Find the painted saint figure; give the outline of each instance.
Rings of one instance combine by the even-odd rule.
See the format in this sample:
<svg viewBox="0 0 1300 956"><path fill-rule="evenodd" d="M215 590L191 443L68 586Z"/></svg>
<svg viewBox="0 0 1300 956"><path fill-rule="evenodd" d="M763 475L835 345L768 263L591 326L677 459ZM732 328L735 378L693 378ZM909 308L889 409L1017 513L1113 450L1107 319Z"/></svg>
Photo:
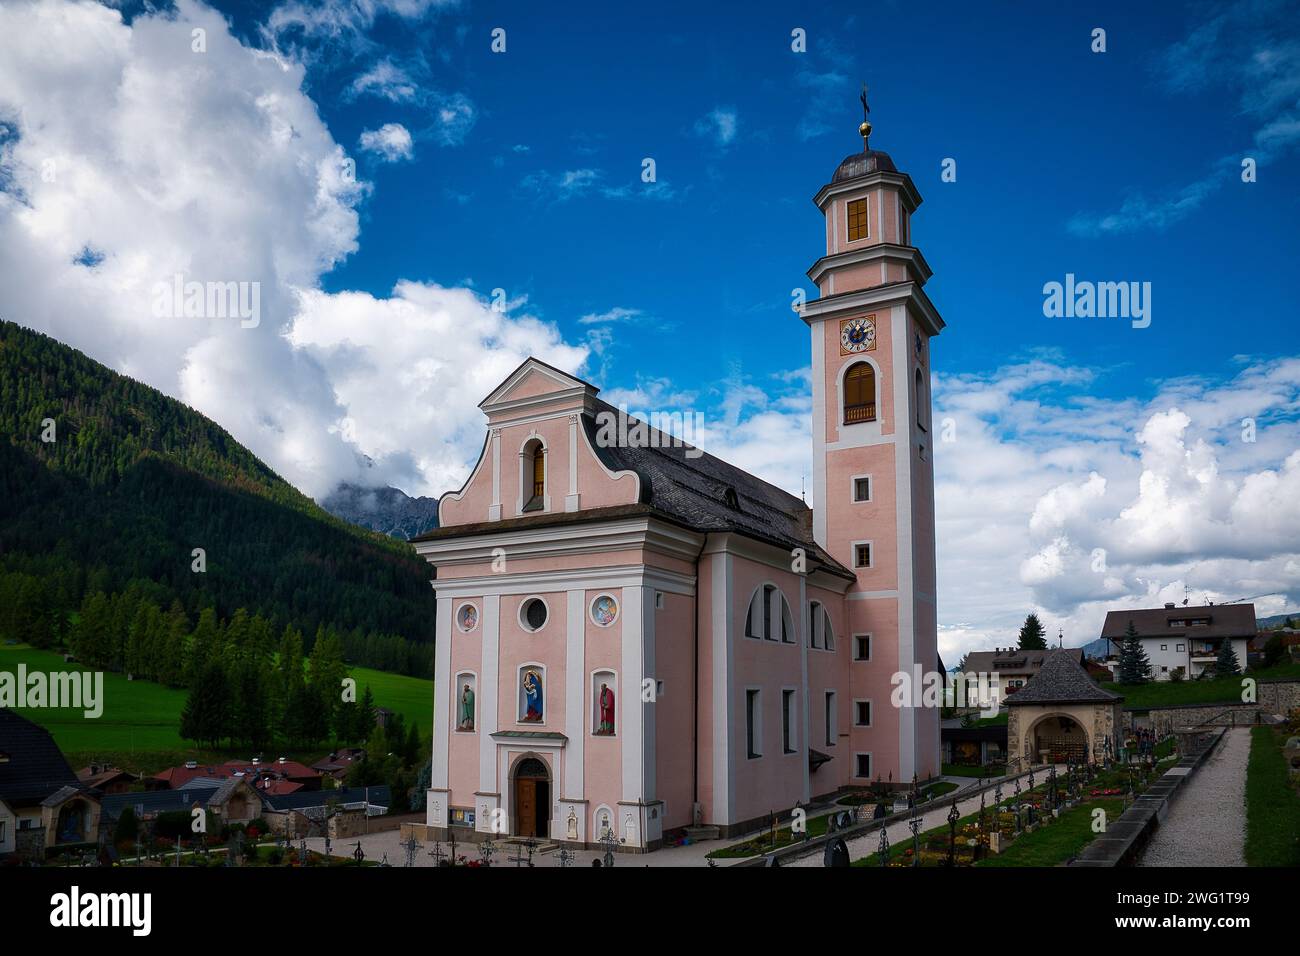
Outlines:
<svg viewBox="0 0 1300 956"><path fill-rule="evenodd" d="M530 670L525 672L522 684L525 697L525 714L523 720L533 722L540 722L543 718L544 709L543 692L541 678L537 672Z"/></svg>
<svg viewBox="0 0 1300 956"><path fill-rule="evenodd" d="M472 731L474 727L474 717L475 695L469 684L464 683L460 704L460 713L458 729L464 731Z"/></svg>
<svg viewBox="0 0 1300 956"><path fill-rule="evenodd" d="M613 735L615 731L615 718L614 714L615 698L614 692L606 684L602 682L598 700L599 710L599 721L596 735Z"/></svg>

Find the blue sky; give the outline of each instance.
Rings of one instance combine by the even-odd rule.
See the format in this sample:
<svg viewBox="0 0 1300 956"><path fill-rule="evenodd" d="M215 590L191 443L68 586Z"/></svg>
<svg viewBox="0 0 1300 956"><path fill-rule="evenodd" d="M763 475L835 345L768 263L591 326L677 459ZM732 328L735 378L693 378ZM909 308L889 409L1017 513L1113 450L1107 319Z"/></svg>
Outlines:
<svg viewBox="0 0 1300 956"><path fill-rule="evenodd" d="M397 65L428 64L423 83L472 97L477 119L459 145L417 142L412 162L361 165L376 189L364 212L362 248L323 280L324 287L385 293L403 276L527 295L535 313L580 337L579 317L619 308L638 310L640 319L619 324L602 371L611 385L642 374L703 386L729 367L759 383L806 349L803 328L787 309L791 291L820 252L819 215L809 200L842 157L857 150L858 84L870 82L876 144L912 175L925 200L913 235L936 271L929 291L949 322L935 357L940 369L992 370L1013 354L1051 347L1070 360L1115 370L1092 386L1103 395L1130 394L1169 374L1223 376L1234 354L1296 351L1295 224L1300 217L1296 154L1265 167L1254 185L1225 174L1194 211L1168 226L1095 236L1070 231L1072 219L1111 213L1135 197L1158 205L1211 174L1224 156L1252 156L1260 118L1242 113L1241 92L1227 75L1206 77L1203 88L1178 88L1175 76L1189 65L1172 51L1214 8L1114 3L1067 11L1051 5L890 5L828 4L811 15L790 4L748 4L745 17L699 4L657 4L654 10L575 4L561 20L542 4L505 3L457 7L416 28L390 17L375 24L374 40ZM1079 276L1153 282L1153 327L1138 332L1119 322L1051 321L1041 316L1042 284L1069 271ZM347 96L347 88L378 52L329 58L309 75L322 115L339 141L348 144L380 120L418 129L427 123L426 105ZM724 143L704 118L716 110L735 116L734 137ZM662 191L647 195L638 175L644 157L655 158ZM566 194L560 176L592 171L589 187ZM665 326L691 338L689 348L663 348ZM489 50L493 27L507 29L506 54ZM1107 29L1107 52L1091 53L1091 29ZM791 52L792 28L807 30L808 53ZM940 163L957 159L957 183L940 182ZM603 189L626 189L631 198L605 198Z"/></svg>
<svg viewBox="0 0 1300 956"><path fill-rule="evenodd" d="M1074 644L1096 636L1106 609L1172 600L1254 598L1260 614L1300 608L1300 358L1295 282L1300 160L1300 0L1178 4L817 4L611 6L380 0L111 6L62 0L13 0L0 7L0 314L46 332L208 414L300 488L319 499L344 480L436 495L460 485L483 443L478 401L529 353L585 376L634 410L704 414L704 447L795 493L810 470L808 337L789 302L822 249L822 222L810 198L859 143L859 86L870 83L874 147L889 152L925 197L911 234L936 272L927 289L949 325L934 345L936 421L952 421L954 440L935 448L942 653L1008 642L1030 608ZM1151 326L1137 330L1125 319L1045 318L1042 287L1070 273L1084 280L1151 283ZM151 290L174 279L247 282L261 290L258 322L158 314ZM1245 157L1258 162L1257 182L1240 179ZM640 181L644 159L655 160L656 183ZM1094 28L1105 29L1106 52L1092 52ZM956 182L940 181L947 158L956 160ZM806 53L791 49L794 29L805 31ZM505 30L505 53L491 51L495 29Z"/></svg>

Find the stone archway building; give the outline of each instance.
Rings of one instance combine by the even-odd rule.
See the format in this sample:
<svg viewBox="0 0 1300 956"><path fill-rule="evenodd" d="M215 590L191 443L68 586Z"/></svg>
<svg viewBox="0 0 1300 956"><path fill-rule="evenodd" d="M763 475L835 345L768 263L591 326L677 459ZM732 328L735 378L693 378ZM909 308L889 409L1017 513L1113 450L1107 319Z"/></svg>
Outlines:
<svg viewBox="0 0 1300 956"><path fill-rule="evenodd" d="M1005 701L1008 711L1008 757L1024 762L1041 763L1085 759L1096 763L1104 759L1108 739L1111 755L1118 755L1122 697L1104 689L1093 680L1079 663L1077 651L1059 650L1049 655L1038 674Z"/></svg>

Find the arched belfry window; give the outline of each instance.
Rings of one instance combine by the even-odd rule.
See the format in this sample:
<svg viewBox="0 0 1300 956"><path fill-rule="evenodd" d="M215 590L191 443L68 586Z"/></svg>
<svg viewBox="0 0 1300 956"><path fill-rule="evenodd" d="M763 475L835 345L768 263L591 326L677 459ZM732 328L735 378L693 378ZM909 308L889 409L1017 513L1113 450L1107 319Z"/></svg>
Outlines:
<svg viewBox="0 0 1300 956"><path fill-rule="evenodd" d="M846 425L876 420L876 393L875 370L869 363L859 362L849 368L844 377L843 402L843 420Z"/></svg>
<svg viewBox="0 0 1300 956"><path fill-rule="evenodd" d="M923 375L921 369L917 368L915 372L915 387L916 421L918 426L924 431L926 427L925 410L926 405Z"/></svg>
<svg viewBox="0 0 1300 956"><path fill-rule="evenodd" d="M545 484L545 448L539 440L533 440L526 445L523 451L524 462L523 479L525 483L523 511L544 510L546 493Z"/></svg>

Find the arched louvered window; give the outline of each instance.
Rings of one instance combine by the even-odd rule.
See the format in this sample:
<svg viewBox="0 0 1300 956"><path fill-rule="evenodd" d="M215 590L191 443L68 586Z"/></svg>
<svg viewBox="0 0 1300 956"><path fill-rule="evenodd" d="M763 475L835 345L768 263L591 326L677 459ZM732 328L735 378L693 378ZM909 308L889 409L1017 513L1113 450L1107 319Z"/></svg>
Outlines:
<svg viewBox="0 0 1300 956"><path fill-rule="evenodd" d="M875 370L869 363L861 362L852 366L847 372L844 379L844 399L843 420L846 425L877 420Z"/></svg>

